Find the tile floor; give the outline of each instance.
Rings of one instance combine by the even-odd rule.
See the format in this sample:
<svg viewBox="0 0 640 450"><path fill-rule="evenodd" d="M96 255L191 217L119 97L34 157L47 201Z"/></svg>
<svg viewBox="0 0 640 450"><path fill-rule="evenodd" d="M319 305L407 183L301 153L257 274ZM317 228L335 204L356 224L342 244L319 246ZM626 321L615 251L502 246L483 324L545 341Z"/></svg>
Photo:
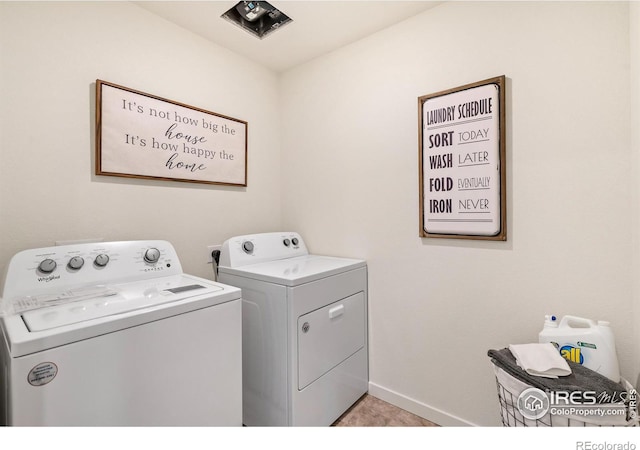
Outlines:
<svg viewBox="0 0 640 450"><path fill-rule="evenodd" d="M336 426L357 427L414 427L439 426L429 421L379 399L368 394L366 394L347 411L332 425Z"/></svg>

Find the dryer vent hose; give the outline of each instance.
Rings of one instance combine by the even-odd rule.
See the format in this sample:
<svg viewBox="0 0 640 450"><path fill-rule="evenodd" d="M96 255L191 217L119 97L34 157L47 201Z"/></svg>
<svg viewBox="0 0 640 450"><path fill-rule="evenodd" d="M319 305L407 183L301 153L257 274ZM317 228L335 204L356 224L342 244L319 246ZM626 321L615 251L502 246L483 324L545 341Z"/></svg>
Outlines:
<svg viewBox="0 0 640 450"><path fill-rule="evenodd" d="M212 263L214 275L214 281L218 281L218 267L220 256L220 250L213 250L211 255L212 257Z"/></svg>

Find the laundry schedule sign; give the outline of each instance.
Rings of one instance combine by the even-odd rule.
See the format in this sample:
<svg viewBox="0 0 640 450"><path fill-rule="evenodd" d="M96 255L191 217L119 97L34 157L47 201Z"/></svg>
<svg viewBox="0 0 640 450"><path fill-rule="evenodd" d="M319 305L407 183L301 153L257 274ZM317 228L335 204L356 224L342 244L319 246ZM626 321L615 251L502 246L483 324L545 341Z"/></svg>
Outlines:
<svg viewBox="0 0 640 450"><path fill-rule="evenodd" d="M247 186L247 122L102 81L96 80L96 174L127 177L214 184Z"/></svg>
<svg viewBox="0 0 640 450"><path fill-rule="evenodd" d="M425 96L419 97L420 146L419 155L421 169L420 178L420 236L433 237L506 240L505 182L504 91L505 77L503 76Z"/></svg>

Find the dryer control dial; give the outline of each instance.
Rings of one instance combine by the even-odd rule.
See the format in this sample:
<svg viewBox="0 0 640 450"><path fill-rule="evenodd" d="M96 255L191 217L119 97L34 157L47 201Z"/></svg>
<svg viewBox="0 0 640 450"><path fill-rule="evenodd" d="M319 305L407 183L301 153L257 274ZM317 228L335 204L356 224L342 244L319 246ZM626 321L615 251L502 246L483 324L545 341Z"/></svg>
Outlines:
<svg viewBox="0 0 640 450"><path fill-rule="evenodd" d="M51 273L56 269L57 265L57 263L52 259L48 258L42 261L41 261L38 267L38 270L43 273L47 274Z"/></svg>
<svg viewBox="0 0 640 450"><path fill-rule="evenodd" d="M254 249L254 244L250 241L244 241L242 244L242 248L244 252L248 254L252 254Z"/></svg>
<svg viewBox="0 0 640 450"><path fill-rule="evenodd" d="M157 263L160 257L160 251L156 248L150 248L145 251L144 256L144 261L150 264L154 264Z"/></svg>
<svg viewBox="0 0 640 450"><path fill-rule="evenodd" d="M84 259L82 257L78 256L73 256L69 261L67 265L68 268L72 270L78 270L83 267L84 263Z"/></svg>

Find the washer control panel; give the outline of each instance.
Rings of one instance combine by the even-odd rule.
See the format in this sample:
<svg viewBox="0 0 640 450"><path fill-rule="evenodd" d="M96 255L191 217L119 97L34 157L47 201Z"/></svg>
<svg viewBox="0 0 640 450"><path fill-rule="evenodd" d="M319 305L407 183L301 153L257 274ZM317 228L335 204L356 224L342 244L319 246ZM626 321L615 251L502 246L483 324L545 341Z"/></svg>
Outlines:
<svg viewBox="0 0 640 450"><path fill-rule="evenodd" d="M77 286L103 284L182 274L182 268L174 248L168 241L130 241L75 244L27 250L18 253L10 260L2 298L11 298L36 292L59 290Z"/></svg>
<svg viewBox="0 0 640 450"><path fill-rule="evenodd" d="M307 255L308 252L304 242L299 234L292 232L277 232L275 233L267 233L239 236L234 237L224 242L221 250L220 261L220 266L229 267L237 267L245 265L271 261Z"/></svg>

